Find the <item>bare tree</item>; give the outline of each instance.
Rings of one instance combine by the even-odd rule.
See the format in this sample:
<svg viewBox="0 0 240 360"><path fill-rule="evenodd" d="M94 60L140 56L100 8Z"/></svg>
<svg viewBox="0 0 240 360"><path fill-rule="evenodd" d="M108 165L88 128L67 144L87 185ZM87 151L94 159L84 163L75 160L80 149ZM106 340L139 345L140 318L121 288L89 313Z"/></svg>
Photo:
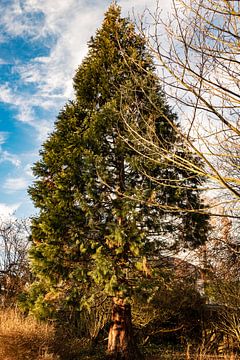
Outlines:
<svg viewBox="0 0 240 360"><path fill-rule="evenodd" d="M28 220L9 220L7 221L1 221L0 226L0 293L1 303L3 306L10 305L16 300L16 296L23 290L24 285L29 279L29 272L27 259L28 239L29 235L28 230Z"/></svg>
<svg viewBox="0 0 240 360"><path fill-rule="evenodd" d="M153 56L161 78L164 90L169 100L170 105L174 107L181 121L180 126L176 126L166 116L164 120L171 123L175 131L182 140L183 145L188 148L192 155L190 158L183 157L180 149L169 153L167 144L159 143L154 130L154 125L148 124L144 132L136 126L130 125L133 112L138 111L141 117L141 110L136 103L131 105L131 109L123 109L122 115L132 137L131 145L147 158L153 159L157 162L161 162L163 158L173 164L187 168L192 172L206 178L207 182L204 191L211 191L211 197L218 197L224 193L224 198L210 206L208 212L216 215L225 216L240 217L236 209L240 199L240 184L239 180L240 166L239 146L240 142L240 84L239 80L240 70L240 53L239 49L240 33L240 3L236 1L218 0L172 0L172 14L167 21L163 22L159 5L154 12L147 11L146 21L142 18L140 23L139 30L145 38ZM216 213L221 201L228 204L225 213ZM126 62L135 61L126 55ZM197 162L196 158L200 158L201 162Z"/></svg>

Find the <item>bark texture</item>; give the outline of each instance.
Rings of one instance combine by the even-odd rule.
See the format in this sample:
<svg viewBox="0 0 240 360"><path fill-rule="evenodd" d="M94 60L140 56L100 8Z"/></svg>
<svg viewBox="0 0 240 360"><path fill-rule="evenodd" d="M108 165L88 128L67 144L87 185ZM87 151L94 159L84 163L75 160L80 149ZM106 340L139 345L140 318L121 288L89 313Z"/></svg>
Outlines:
<svg viewBox="0 0 240 360"><path fill-rule="evenodd" d="M131 307L129 303L125 303L124 299L114 298L113 301L113 306L112 313L111 324L109 332L108 345L108 359L115 360L143 360L143 356L140 352L134 339L133 332L131 316Z"/></svg>

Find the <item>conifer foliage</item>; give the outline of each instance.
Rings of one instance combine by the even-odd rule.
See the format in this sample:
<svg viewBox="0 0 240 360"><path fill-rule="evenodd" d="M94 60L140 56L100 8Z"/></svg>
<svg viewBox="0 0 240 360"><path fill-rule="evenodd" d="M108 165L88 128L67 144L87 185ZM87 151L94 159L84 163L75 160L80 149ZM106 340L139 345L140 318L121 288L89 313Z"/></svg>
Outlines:
<svg viewBox="0 0 240 360"><path fill-rule="evenodd" d="M204 237L199 230L205 223L205 219L200 216L192 217L191 229L187 232L187 221L178 214L179 221L173 221L170 214L160 205L173 205L184 207L188 203L193 208L201 207L197 189L202 180L196 175L189 176L184 169L175 167L169 168L169 163L155 164L139 155L137 151L130 146L131 141L122 118L123 105L132 106L131 115L137 100L136 116L130 121L137 122L143 132L148 121L152 121L160 143L164 142L169 151L180 145L173 129L165 119L166 115L174 123L178 120L167 104L154 70L153 62L146 50L143 38L136 33L133 24L127 19L121 17L120 8L112 4L106 13L102 26L89 43L89 52L78 69L74 78L75 100L66 104L56 120L54 130L42 147L41 158L34 166L36 181L29 191L34 204L40 211L32 223L31 265L35 278L28 296L32 311L44 316L49 310L72 309L78 310L85 306L96 305L100 296L113 296L125 299L134 295L141 283L141 277L150 276L151 271L146 264L146 258L163 247L165 234L174 231L189 241L195 243L204 241ZM188 178L188 185L186 189L168 186L168 179ZM126 55L133 60L129 64L126 60ZM153 197L155 206L150 206Z"/></svg>

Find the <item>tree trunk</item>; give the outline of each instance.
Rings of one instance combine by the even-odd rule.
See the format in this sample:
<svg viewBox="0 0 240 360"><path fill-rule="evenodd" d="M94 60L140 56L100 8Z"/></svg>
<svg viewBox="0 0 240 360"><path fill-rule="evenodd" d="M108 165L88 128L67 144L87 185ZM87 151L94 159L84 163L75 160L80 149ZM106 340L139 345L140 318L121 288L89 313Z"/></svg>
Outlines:
<svg viewBox="0 0 240 360"><path fill-rule="evenodd" d="M132 324L131 317L131 308L130 304L125 303L124 299L118 298L113 298L113 305L111 323L108 340L108 359L115 360L142 360L143 356L140 353L134 340Z"/></svg>

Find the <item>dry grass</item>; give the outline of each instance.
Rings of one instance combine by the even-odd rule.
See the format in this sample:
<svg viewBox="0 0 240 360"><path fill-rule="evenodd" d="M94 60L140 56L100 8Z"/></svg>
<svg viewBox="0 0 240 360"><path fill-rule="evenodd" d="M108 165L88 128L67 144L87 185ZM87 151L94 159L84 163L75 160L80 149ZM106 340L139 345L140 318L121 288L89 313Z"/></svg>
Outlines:
<svg viewBox="0 0 240 360"><path fill-rule="evenodd" d="M216 355L212 354L207 354L204 350L200 351L196 349L192 349L190 352L188 348L184 351L177 351L172 348L168 348L160 346L158 347L152 347L148 348L146 354L145 352L145 356L146 360L240 360L240 354L228 353L230 354L220 354Z"/></svg>
<svg viewBox="0 0 240 360"><path fill-rule="evenodd" d="M192 354L192 355L185 353L181 353L174 352L167 354L161 353L161 355L156 355L148 357L147 360L240 360L239 356L235 355L236 354L222 355L210 355L196 354Z"/></svg>
<svg viewBox="0 0 240 360"><path fill-rule="evenodd" d="M23 316L19 311L12 309L0 310L0 360L74 360L72 359L85 360L89 359L94 360L99 359L101 355L98 350L94 349L91 347L88 339L80 338L71 331L71 329L63 327L57 329L51 324L38 321L34 318L29 316L27 317Z"/></svg>
<svg viewBox="0 0 240 360"><path fill-rule="evenodd" d="M4 310L0 310L0 360L59 360L58 356L54 355L52 349L54 344L55 336L54 326L37 321L31 317L25 317L16 310L10 309L6 309Z"/></svg>
<svg viewBox="0 0 240 360"><path fill-rule="evenodd" d="M87 339L79 338L74 334L66 332L66 328L58 329L58 334L52 324L40 322L31 317L24 317L19 311L10 309L0 310L0 360L71 360L75 359L82 360L90 360L105 359L104 355L104 349L99 348L91 348ZM202 353L196 355L189 352L183 353L171 351L166 351L163 349L149 349L146 354L146 360L236 360L240 358L236 355L214 356L210 356Z"/></svg>

